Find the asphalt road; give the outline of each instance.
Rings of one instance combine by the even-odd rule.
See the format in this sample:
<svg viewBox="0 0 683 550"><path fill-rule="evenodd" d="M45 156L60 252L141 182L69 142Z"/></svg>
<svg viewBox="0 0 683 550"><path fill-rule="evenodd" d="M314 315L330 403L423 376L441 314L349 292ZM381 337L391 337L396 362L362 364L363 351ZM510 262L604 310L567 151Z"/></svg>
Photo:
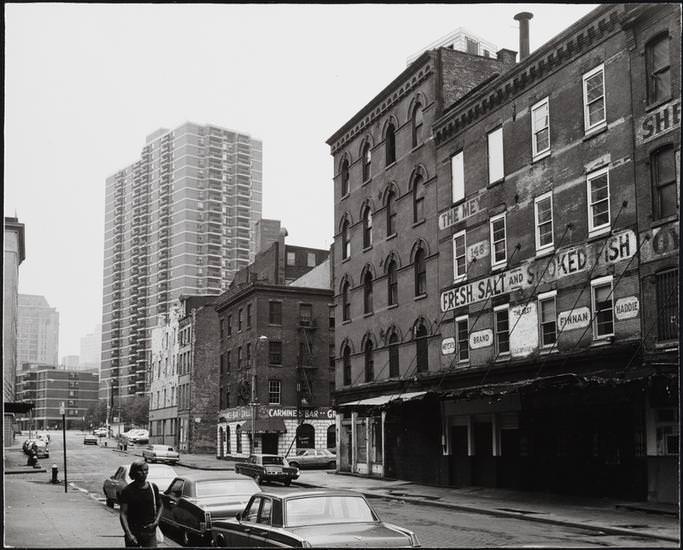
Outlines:
<svg viewBox="0 0 683 550"><path fill-rule="evenodd" d="M511 547L651 547L653 540L649 539L602 534L587 530L491 516L482 514L472 514L433 506L412 504L388 499L372 499L371 503L383 520L411 529L418 535L422 546L460 548L501 546ZM93 506L105 507L102 485L105 478L111 476L120 465L128 463L137 458L103 446L83 445L83 435L79 432L67 432L68 481L90 494ZM61 433L52 432L53 438L50 444L51 458L41 461L48 468L53 462L58 465L62 478L62 448ZM272 484L268 489L284 493L297 489ZM674 547L677 545L658 541L658 547ZM176 471L180 474L190 470L181 466L175 466ZM119 512L117 508L111 512L114 517Z"/></svg>

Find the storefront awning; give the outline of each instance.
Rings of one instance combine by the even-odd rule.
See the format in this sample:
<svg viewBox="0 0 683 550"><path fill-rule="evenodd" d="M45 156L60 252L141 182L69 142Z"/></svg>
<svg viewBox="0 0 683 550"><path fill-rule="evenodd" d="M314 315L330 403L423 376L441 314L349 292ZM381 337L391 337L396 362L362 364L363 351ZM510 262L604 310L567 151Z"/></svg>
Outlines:
<svg viewBox="0 0 683 550"><path fill-rule="evenodd" d="M27 413L34 408L34 403L28 402L4 402L4 413L8 413L23 414Z"/></svg>
<svg viewBox="0 0 683 550"><path fill-rule="evenodd" d="M341 403L336 406L340 407L367 406L380 406L396 400L407 401L422 397L428 392L422 391L420 392L411 392L399 394L391 394L345 403Z"/></svg>
<svg viewBox="0 0 683 550"><path fill-rule="evenodd" d="M255 422L256 433L286 433L287 431L283 419L279 417L271 417L267 418L258 418ZM243 431L252 432L252 422L250 418L244 422L241 427Z"/></svg>

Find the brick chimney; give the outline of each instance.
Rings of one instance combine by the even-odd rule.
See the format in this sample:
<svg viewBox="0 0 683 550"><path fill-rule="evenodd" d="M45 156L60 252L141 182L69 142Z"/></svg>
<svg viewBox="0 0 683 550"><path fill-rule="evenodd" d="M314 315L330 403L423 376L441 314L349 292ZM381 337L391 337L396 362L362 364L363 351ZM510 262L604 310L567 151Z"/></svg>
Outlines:
<svg viewBox="0 0 683 550"><path fill-rule="evenodd" d="M515 20L519 21L519 40L520 58L520 62L529 56L530 51L529 38L529 21L533 18L533 14L529 12L521 12L514 16Z"/></svg>
<svg viewBox="0 0 683 550"><path fill-rule="evenodd" d="M498 61L502 63L505 69L508 69L512 67L516 64L516 60L517 52L507 49L501 49L496 54Z"/></svg>

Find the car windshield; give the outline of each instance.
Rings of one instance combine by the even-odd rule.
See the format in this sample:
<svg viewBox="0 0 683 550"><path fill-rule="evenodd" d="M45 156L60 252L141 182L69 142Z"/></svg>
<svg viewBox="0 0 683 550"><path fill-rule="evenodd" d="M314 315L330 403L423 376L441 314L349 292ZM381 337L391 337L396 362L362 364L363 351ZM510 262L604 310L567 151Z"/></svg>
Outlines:
<svg viewBox="0 0 683 550"><path fill-rule="evenodd" d="M259 491L252 480L247 479L245 480L212 480L197 482L196 487L196 493L197 497L225 496L242 495L250 495Z"/></svg>
<svg viewBox="0 0 683 550"><path fill-rule="evenodd" d="M283 458L279 456L265 456L261 458L264 465L267 464L273 464L282 465L283 463Z"/></svg>
<svg viewBox="0 0 683 550"><path fill-rule="evenodd" d="M361 496L313 496L315 497L294 498L286 501L286 523L288 527L316 525L332 523L373 522L376 518L366 501Z"/></svg>

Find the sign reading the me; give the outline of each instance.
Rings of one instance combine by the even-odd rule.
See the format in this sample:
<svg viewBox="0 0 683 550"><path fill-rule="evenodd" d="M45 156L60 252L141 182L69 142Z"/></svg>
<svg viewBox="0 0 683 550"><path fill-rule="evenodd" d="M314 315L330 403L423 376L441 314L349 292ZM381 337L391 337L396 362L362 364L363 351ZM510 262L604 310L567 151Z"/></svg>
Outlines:
<svg viewBox="0 0 683 550"><path fill-rule="evenodd" d="M571 275L591 270L595 264L604 265L613 264L631 258L637 250L637 236L632 230L625 230L600 241L580 246L560 249L552 257L526 262L515 268L475 281L463 284L442 292L440 299L441 312L446 312L464 306L486 300L492 297L507 294L515 290L525 289L536 285L540 279L544 282L552 282Z"/></svg>
<svg viewBox="0 0 683 550"><path fill-rule="evenodd" d="M471 216L479 211L479 197L475 197L471 199L451 208L445 212L439 215L439 229L443 230Z"/></svg>

